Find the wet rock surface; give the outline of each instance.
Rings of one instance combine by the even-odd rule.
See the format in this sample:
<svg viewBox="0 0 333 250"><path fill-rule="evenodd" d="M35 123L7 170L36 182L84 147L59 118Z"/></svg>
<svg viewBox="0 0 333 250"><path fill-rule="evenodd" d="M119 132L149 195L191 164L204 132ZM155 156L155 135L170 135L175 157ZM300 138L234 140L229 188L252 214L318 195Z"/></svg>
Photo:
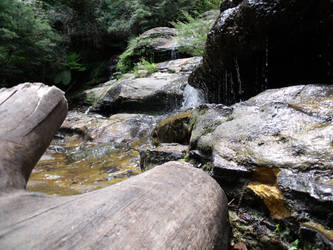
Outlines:
<svg viewBox="0 0 333 250"><path fill-rule="evenodd" d="M188 144L191 134L192 127L191 122L192 111L188 111L186 112L178 113L170 116L164 120L160 122L152 132L153 145L158 145L161 143L173 143Z"/></svg>
<svg viewBox="0 0 333 250"><path fill-rule="evenodd" d="M145 171L150 169L154 167L170 161L174 161L182 159L184 159L186 155L188 150L188 146L175 143L161 143L159 146L155 147L148 147L142 148L138 151L140 151L140 167L142 171Z"/></svg>
<svg viewBox="0 0 333 250"><path fill-rule="evenodd" d="M243 1L239 0L235 1L222 1L220 15L209 33L203 58L203 64L194 71L189 80L191 85L204 90L210 103L232 104L238 101L247 99L266 89L290 86L298 83L302 84L310 82L332 82L332 72L331 68L333 57L331 45L332 41L332 28L333 21L332 17L333 3L328 0L319 1L313 0L308 1L298 0L293 1L285 0L263 1L264 0Z"/></svg>
<svg viewBox="0 0 333 250"><path fill-rule="evenodd" d="M197 119L193 128L190 145L191 149L206 165L211 163L212 173L227 193L229 200L233 199L238 203L264 211L276 220L289 220L296 218L301 221L314 220L328 230L332 228L333 194L333 187L332 183L333 169L332 137L333 131L332 121L333 117L333 85L301 85L287 88L268 90L244 102L228 107L221 105L201 106L192 113ZM220 121L216 126L209 121L213 120ZM217 119L212 119L215 115Z"/></svg>
<svg viewBox="0 0 333 250"><path fill-rule="evenodd" d="M104 95L97 101L90 111L99 113L107 116L113 114L121 112L144 112L148 113L157 112L169 112L173 110L181 108L184 97L184 90L187 84L188 76L193 68L200 62L201 58L199 57L194 57L192 58L180 59L159 64L157 66L158 71L148 76L137 78L132 74L126 79L117 81L110 86L105 87Z"/></svg>
<svg viewBox="0 0 333 250"><path fill-rule="evenodd" d="M154 126L163 117L138 114L117 114L108 118L95 114L85 114L80 112L70 111L68 115L50 146L37 165L34 169L28 183L28 189L32 191L44 192L49 194L68 195L83 193L107 186L118 182L140 173L138 148L143 145L149 143L149 137Z"/></svg>

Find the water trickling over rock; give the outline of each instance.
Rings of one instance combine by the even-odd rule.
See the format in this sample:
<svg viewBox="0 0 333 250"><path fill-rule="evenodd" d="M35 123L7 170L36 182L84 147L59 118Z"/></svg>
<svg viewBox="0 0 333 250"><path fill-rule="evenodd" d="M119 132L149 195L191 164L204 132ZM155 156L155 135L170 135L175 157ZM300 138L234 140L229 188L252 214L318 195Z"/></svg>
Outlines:
<svg viewBox="0 0 333 250"><path fill-rule="evenodd" d="M203 89L207 93L208 101L214 103L232 104L238 101L247 99L266 89L284 87L299 84L305 84L316 82L332 82L332 70L333 52L331 48L333 17L333 2L328 0L319 1L315 0L304 1L300 0L279 0L269 1L259 0L243 1L227 0L222 2L220 15L208 35L203 62L190 76L189 81L192 86Z"/></svg>
<svg viewBox="0 0 333 250"><path fill-rule="evenodd" d="M188 84L187 84L184 90L183 96L184 100L183 98L182 108L181 109L185 110L187 109L196 107L205 102L204 94L202 90L197 89Z"/></svg>

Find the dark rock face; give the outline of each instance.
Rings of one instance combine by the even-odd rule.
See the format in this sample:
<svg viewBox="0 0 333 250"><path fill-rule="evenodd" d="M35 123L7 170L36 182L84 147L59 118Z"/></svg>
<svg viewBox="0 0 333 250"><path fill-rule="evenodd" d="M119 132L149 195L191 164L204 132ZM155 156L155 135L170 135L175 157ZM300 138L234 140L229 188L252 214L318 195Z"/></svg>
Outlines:
<svg viewBox="0 0 333 250"><path fill-rule="evenodd" d="M175 161L184 158L186 154L188 147L188 146L175 143L164 143L157 146L159 147L153 148L144 148L140 149L140 167L142 171L145 171L150 169L154 167L170 161Z"/></svg>
<svg viewBox="0 0 333 250"><path fill-rule="evenodd" d="M272 218L280 220L297 220L297 223L293 222L296 232L300 227L313 230L322 235L323 243L333 241L331 230L333 218L333 155L332 151L333 139L333 85L298 85L285 88L268 90L244 102L228 107L221 105L212 105L202 106L193 112L194 119L197 117L192 133L190 144L191 150L206 156L206 161L210 163L213 169L213 175L221 184L229 199L239 205L252 207L261 212L270 214ZM218 124L214 124L210 122L214 116Z"/></svg>
<svg viewBox="0 0 333 250"><path fill-rule="evenodd" d="M209 33L202 65L197 68L190 77L189 81L191 85L202 89L206 92L209 102L228 104L232 104L240 100L244 100L268 88L283 87L298 84L306 84L310 82L332 82L333 78L332 66L333 60L332 38L333 28L333 2L328 0L319 1L315 0L306 1L302 0L275 0L271 1L257 0L225 0L221 6L221 13L215 24Z"/></svg>
<svg viewBox="0 0 333 250"><path fill-rule="evenodd" d="M173 115L164 120L160 122L152 132L153 144L157 145L160 143L173 143L188 144L190 139L191 133L192 128L190 120L192 113L189 111L174 115Z"/></svg>

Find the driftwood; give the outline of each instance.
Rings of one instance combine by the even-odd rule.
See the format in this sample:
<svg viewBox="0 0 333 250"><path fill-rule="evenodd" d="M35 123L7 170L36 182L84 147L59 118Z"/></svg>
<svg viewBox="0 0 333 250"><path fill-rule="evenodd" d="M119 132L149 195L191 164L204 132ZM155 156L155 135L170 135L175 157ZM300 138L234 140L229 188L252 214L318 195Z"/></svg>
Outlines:
<svg viewBox="0 0 333 250"><path fill-rule="evenodd" d="M10 189L20 189L24 188L33 168L50 143L54 135L61 125L67 114L67 102L62 91L55 87L49 87L40 83L25 83L9 89L0 89L0 192Z"/></svg>
<svg viewBox="0 0 333 250"><path fill-rule="evenodd" d="M5 183L1 179L0 206L0 249L176 249L228 249L230 228L228 220L226 198L220 186L208 175L199 169L193 168L190 164L177 162L169 162L128 180L100 190L81 195L65 197L57 197L25 191L26 175L31 169L31 163L36 161L37 156L33 154L33 159L26 164L22 164L27 157L32 155L32 143L26 150L27 156L17 159L19 150L12 154L7 153L7 146L13 145L6 141L1 150L6 153L4 158L1 154L0 163L1 178L5 177ZM66 110L62 110L66 106L62 99L45 113L44 120L40 119L36 124L12 124L8 116L5 121L12 127L1 126L1 137L17 139L18 137L5 137L2 131L9 131L13 128L28 127L29 134L35 134L29 139L20 141L20 143L42 140L43 148L50 138L40 138L45 136L42 131L49 131L49 136L53 135ZM1 101L0 110L1 117L4 113L3 109L5 102ZM35 152L42 152L41 145ZM12 167L14 171L9 171L7 167ZM34 112L28 117L34 117ZM11 183L11 178L17 181ZM28 119L17 119L20 121ZM11 161L6 162L11 157ZM58 109L59 105L63 108Z"/></svg>

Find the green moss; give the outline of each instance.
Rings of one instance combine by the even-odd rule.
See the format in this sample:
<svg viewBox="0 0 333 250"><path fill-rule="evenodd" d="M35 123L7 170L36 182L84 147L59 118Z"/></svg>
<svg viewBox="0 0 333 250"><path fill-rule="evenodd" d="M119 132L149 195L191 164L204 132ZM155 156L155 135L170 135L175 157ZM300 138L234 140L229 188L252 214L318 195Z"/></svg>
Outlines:
<svg viewBox="0 0 333 250"><path fill-rule="evenodd" d="M94 105L98 102L99 98L99 96L98 96L93 92L88 92L86 96L86 103L90 105Z"/></svg>
<svg viewBox="0 0 333 250"><path fill-rule="evenodd" d="M168 68L167 71L169 73L175 73L177 72L173 69Z"/></svg>
<svg viewBox="0 0 333 250"><path fill-rule="evenodd" d="M129 44L125 52L122 53L119 57L120 59L117 65L116 69L121 72L124 73L130 72L139 62L140 65L140 59L141 61L141 65L143 59L147 63L146 59L151 61L152 56L153 56L152 52L148 48L151 43L152 43L152 39L150 38L144 38L144 39L139 36L139 37L134 38L129 41ZM153 67L147 67L151 70L157 66Z"/></svg>
<svg viewBox="0 0 333 250"><path fill-rule="evenodd" d="M202 167L202 169L210 174L212 174L214 170L214 166L212 162L209 162L205 163Z"/></svg>
<svg viewBox="0 0 333 250"><path fill-rule="evenodd" d="M203 135L204 135L214 132L217 127L222 124L222 121L218 121L214 122L215 123L209 125L205 127L204 126L204 130Z"/></svg>
<svg viewBox="0 0 333 250"><path fill-rule="evenodd" d="M146 77L150 75L158 70L157 66L155 64L145 60L144 58L141 58L140 62L136 64L134 68L133 67L133 72L136 78L141 77Z"/></svg>

